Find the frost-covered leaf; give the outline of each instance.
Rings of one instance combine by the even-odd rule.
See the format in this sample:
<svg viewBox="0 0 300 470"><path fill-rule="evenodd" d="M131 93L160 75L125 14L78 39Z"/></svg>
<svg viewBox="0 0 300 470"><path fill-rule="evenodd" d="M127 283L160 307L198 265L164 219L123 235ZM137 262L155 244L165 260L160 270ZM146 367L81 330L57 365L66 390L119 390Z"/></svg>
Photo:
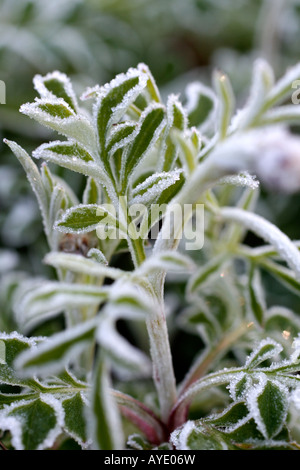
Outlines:
<svg viewBox="0 0 300 470"><path fill-rule="evenodd" d="M217 100L215 93L209 88L204 85L200 82L193 82L187 85L185 93L187 98L185 108L188 114L189 125L198 127L199 126L204 127L204 125L210 124L215 111Z"/></svg>
<svg viewBox="0 0 300 470"><path fill-rule="evenodd" d="M147 154L153 147L158 139L166 123L165 118L165 111L162 105L156 104L158 105L150 105L142 114L136 130L135 138L124 154L122 176L123 184L127 184L129 178L132 173L138 164Z"/></svg>
<svg viewBox="0 0 300 470"><path fill-rule="evenodd" d="M87 405L87 400L81 392L78 392L72 396L67 398L62 401L62 407L65 415L64 424L64 430L73 438L84 448L87 443L87 435L85 413L85 408Z"/></svg>
<svg viewBox="0 0 300 470"><path fill-rule="evenodd" d="M266 96L270 91L274 83L274 73L271 67L266 61L262 59L258 59L255 63L253 69L252 85L249 98L244 109L240 113L238 116L238 128L245 128L252 124L255 119L260 113L265 101Z"/></svg>
<svg viewBox="0 0 300 470"><path fill-rule="evenodd" d="M108 265L108 261L102 251L96 248L91 248L87 254L88 257L92 259L97 261L99 263L104 265Z"/></svg>
<svg viewBox="0 0 300 470"><path fill-rule="evenodd" d="M226 137L233 113L235 104L235 100L231 84L228 77L223 73L219 72L215 72L214 77L214 85L219 99L217 111L218 122L217 127L221 139L225 139Z"/></svg>
<svg viewBox="0 0 300 470"><path fill-rule="evenodd" d="M178 178L173 184L163 190L158 196L156 200L150 207L148 212L145 216L141 224L140 233L141 239L146 237L151 228L150 237L154 239L157 237L157 224L164 216L166 212L167 207L170 202L178 193L183 186L185 182L185 176L183 171L177 173Z"/></svg>
<svg viewBox="0 0 300 470"><path fill-rule="evenodd" d="M238 400L244 399L249 390L253 384L253 383L252 379L250 375L244 372L242 372L236 376L234 380L231 381L229 388L230 394L233 399L233 400L237 401Z"/></svg>
<svg viewBox="0 0 300 470"><path fill-rule="evenodd" d="M84 205L95 204L101 204L102 200L102 193L101 188L99 184L93 177L89 177L87 181L85 189L83 195L83 203Z"/></svg>
<svg viewBox="0 0 300 470"><path fill-rule="evenodd" d="M29 378L28 380L21 378L16 372L14 366L14 362L18 355L36 345L36 342L34 338L29 339L15 332L10 334L0 333L0 339L2 347L2 353L0 365L0 383L10 385L25 386L30 387L35 385L35 381Z"/></svg>
<svg viewBox="0 0 300 470"><path fill-rule="evenodd" d="M161 101L160 93L154 78L149 68L146 64L142 63L139 63L137 69L141 72L147 75L147 82L145 92L147 92L148 93L150 102L153 101L160 103Z"/></svg>
<svg viewBox="0 0 300 470"><path fill-rule="evenodd" d="M111 291L110 297L110 301L107 313L102 315L101 323L100 323L97 336L99 342L116 364L118 364L125 368L134 370L146 376L151 373L151 364L149 358L144 353L133 346L124 338L118 332L116 326L116 321L121 318L129 320L140 321L144 322L150 311L151 307L142 292L129 284L121 285L116 284Z"/></svg>
<svg viewBox="0 0 300 470"><path fill-rule="evenodd" d="M44 262L54 267L59 268L63 268L75 273L81 274L85 274L90 276L101 277L108 277L112 279L118 279L125 276L125 272L119 269L106 266L103 262L103 257L102 259L102 263L96 262L98 261L92 259L88 259L83 256L75 254L71 254L59 252L51 252L44 257Z"/></svg>
<svg viewBox="0 0 300 470"><path fill-rule="evenodd" d="M250 311L259 325L262 325L264 321L264 314L266 310L266 303L261 279L260 272L252 266L250 269L248 281L248 295L249 307Z"/></svg>
<svg viewBox="0 0 300 470"><path fill-rule="evenodd" d="M139 434L133 434L129 436L127 442L127 447L129 447L129 449L138 450L151 450L153 449L153 445L150 444L144 437Z"/></svg>
<svg viewBox="0 0 300 470"><path fill-rule="evenodd" d="M191 174L195 170L197 159L197 151L194 146L190 138L190 133L187 131L181 132L176 129L171 130L171 138L174 144L178 147L179 152L179 156L182 165L187 175Z"/></svg>
<svg viewBox="0 0 300 470"><path fill-rule="evenodd" d="M285 105L287 106L282 106L273 109L264 113L262 117L257 121L257 125L266 126L286 123L290 125L293 124L299 124L300 118L300 111L298 106L294 105Z"/></svg>
<svg viewBox="0 0 300 470"><path fill-rule="evenodd" d="M144 352L133 346L117 331L116 324L118 317L123 318L129 316L122 310L122 306L121 302L118 306L118 314L112 316L113 312L112 308L109 314L102 316L97 332L97 340L109 358L118 366L124 369L133 371L139 375L145 377L151 377L152 365L150 359Z"/></svg>
<svg viewBox="0 0 300 470"><path fill-rule="evenodd" d="M260 379L260 383L248 393L247 400L249 408L260 431L266 439L271 439L279 433L285 422L288 410L288 401L289 393L287 387L275 381L268 380L262 375Z"/></svg>
<svg viewBox="0 0 300 470"><path fill-rule="evenodd" d="M284 76L280 79L278 81L271 90L267 96L265 102L265 109L267 109L275 105L275 104L279 104L285 100L291 93L293 82L300 79L300 62L288 69Z"/></svg>
<svg viewBox="0 0 300 470"><path fill-rule="evenodd" d="M51 195L50 202L48 221L49 227L49 233L51 234L51 238L57 234L52 234L54 224L63 211L68 207L67 197L64 188L58 185L56 185L53 190Z"/></svg>
<svg viewBox="0 0 300 470"><path fill-rule="evenodd" d="M221 437L220 433L208 426L202 425L192 421L187 421L183 427L178 430L173 431L171 435L171 441L176 450L227 450L228 448L227 444Z"/></svg>
<svg viewBox="0 0 300 470"><path fill-rule="evenodd" d="M46 160L51 161L54 163L59 163L57 162L62 161L72 160L73 162L82 161L86 163L94 161L90 153L77 143L72 141L54 141L54 142L43 144L37 149L33 152L33 156L37 158L42 158Z"/></svg>
<svg viewBox="0 0 300 470"><path fill-rule="evenodd" d="M61 98L76 112L78 105L77 101L70 79L64 74L55 70L54 72L49 73L45 76L37 75L35 76L33 81L36 91L40 94L41 98Z"/></svg>
<svg viewBox="0 0 300 470"><path fill-rule="evenodd" d="M8 145L12 151L16 156L23 167L26 173L28 179L37 198L42 215L45 223L47 215L47 208L48 204L46 191L39 171L37 167L25 150L17 144L15 142L4 139L4 143Z"/></svg>
<svg viewBox="0 0 300 470"><path fill-rule="evenodd" d="M93 340L98 321L98 319L93 319L56 334L51 337L46 339L36 347L21 353L17 358L15 362L15 366L20 376L30 377L35 374L46 376L63 371L70 363L74 363L79 355L90 343Z"/></svg>
<svg viewBox="0 0 300 470"><path fill-rule="evenodd" d="M275 341L270 338L268 338L261 341L257 347L250 355L247 359L245 364L246 368L252 369L256 367L260 364L268 359L271 359L278 355L283 349L281 345Z"/></svg>
<svg viewBox="0 0 300 470"><path fill-rule="evenodd" d="M238 208L230 207L227 207L220 209L220 214L223 219L238 222L255 233L269 243L274 246L281 256L295 272L298 278L300 275L300 255L299 251L289 238L273 224L261 216L243 210Z"/></svg>
<svg viewBox="0 0 300 470"><path fill-rule="evenodd" d="M71 208L64 213L60 220L56 223L55 227L60 231L66 233L82 233L94 231L98 228L101 223L108 224L115 228L118 228L119 224L117 220L115 212L112 207L104 206L106 205L89 204L87 205L81 204Z"/></svg>
<svg viewBox="0 0 300 470"><path fill-rule="evenodd" d="M142 204L147 205L154 204L161 196L162 192L169 188L177 182L180 181L182 171L181 169L177 169L169 172L155 173L146 179L135 187L132 192L132 197L131 204Z"/></svg>
<svg viewBox="0 0 300 470"><path fill-rule="evenodd" d="M108 186L107 176L101 167L94 162L95 158L80 144L70 141L54 141L54 142L43 144L35 150L33 152L33 156L38 159L44 159L57 165L85 175L90 177L97 178L104 186ZM61 180L59 184L63 184Z"/></svg>
<svg viewBox="0 0 300 470"><path fill-rule="evenodd" d="M238 175L233 175L227 176L219 180L219 184L229 185L240 186L248 187L253 190L258 188L259 186L259 182L256 178L255 176L251 175L247 172L243 172Z"/></svg>
<svg viewBox="0 0 300 470"><path fill-rule="evenodd" d="M237 425L243 421L249 416L249 411L246 405L243 401L239 401L232 404L228 407L222 412L211 416L206 419L212 424L219 427L226 428L231 428Z"/></svg>
<svg viewBox="0 0 300 470"><path fill-rule="evenodd" d="M43 162L40 169L42 181L48 198L50 200L52 192L56 184L56 182L48 166L45 162Z"/></svg>
<svg viewBox="0 0 300 470"><path fill-rule="evenodd" d="M147 81L147 76L136 69L129 69L126 74L120 74L109 83L98 90L97 95L97 101L94 110L95 121L97 126L99 146L101 151L101 157L106 167L108 162L107 159L108 155L106 149L105 151L107 134L110 127L115 123L125 114L127 109L134 101L146 85Z"/></svg>
<svg viewBox="0 0 300 470"><path fill-rule="evenodd" d="M110 358L118 365L126 369L132 370L146 376L151 375L152 366L150 360L146 354L132 345L117 331L116 324L117 320L122 319L140 321L144 322L151 310L151 306L148 299L142 291L131 284L127 283L122 285L120 281L111 288L109 303L102 313L101 318L97 332L97 340Z"/></svg>
<svg viewBox="0 0 300 470"><path fill-rule="evenodd" d="M49 281L26 293L19 303L15 308L17 321L26 328L31 328L34 324L38 323L59 313L70 307L76 308L90 305L96 307L106 300L107 296L107 289L91 285L79 284L72 284L53 281Z"/></svg>
<svg viewBox="0 0 300 470"><path fill-rule="evenodd" d="M111 393L111 383L106 363L101 354L97 361L93 381L93 386L91 396L91 401L89 417L89 425L90 435L93 441L93 448L100 450L119 450L123 448L124 442L124 438L122 430L122 425L120 416L115 399Z"/></svg>
<svg viewBox="0 0 300 470"><path fill-rule="evenodd" d="M177 96L171 94L168 98L167 107L167 111L168 127L177 129L184 132L187 128L188 122L188 117L186 111L183 107Z"/></svg>
<svg viewBox="0 0 300 470"><path fill-rule="evenodd" d="M44 98L40 99L36 99L33 103L28 103L21 106L20 112L34 119L44 126L48 127L69 138L74 139L85 147L95 150L96 146L94 129L88 118L82 114L76 114L70 106L61 98Z"/></svg>
<svg viewBox="0 0 300 470"><path fill-rule="evenodd" d="M191 258L178 252L168 251L163 252L165 253L159 253L152 256L145 261L138 271L137 275L139 276L140 274L147 275L153 271L162 270L168 272L190 272L195 270L195 265Z"/></svg>
<svg viewBox="0 0 300 470"><path fill-rule="evenodd" d="M106 152L112 155L119 149L124 147L130 143L134 137L134 133L137 126L136 122L129 121L125 122L122 122L115 125L112 129L107 139Z"/></svg>
<svg viewBox="0 0 300 470"><path fill-rule="evenodd" d="M50 394L43 394L38 399L27 401L17 402L3 409L0 413L0 429L4 431L9 430L12 435L12 445L17 450L35 450L50 449L53 445L60 432L64 422L64 413L60 402Z"/></svg>

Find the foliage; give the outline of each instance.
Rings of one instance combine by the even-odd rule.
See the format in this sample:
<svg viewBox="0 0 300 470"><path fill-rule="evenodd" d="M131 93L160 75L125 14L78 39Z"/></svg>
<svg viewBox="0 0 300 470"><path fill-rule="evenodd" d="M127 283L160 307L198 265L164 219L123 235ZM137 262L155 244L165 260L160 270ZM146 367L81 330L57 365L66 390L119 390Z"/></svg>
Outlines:
<svg viewBox="0 0 300 470"><path fill-rule="evenodd" d="M14 313L12 331L2 331L0 338L0 426L6 446L18 449L57 449L69 442L88 449L155 448L162 446L175 449L298 449L299 319L296 313L284 305L268 305L264 274L272 276L288 290L299 295L300 262L299 243L292 241L273 224L255 212L261 182L266 189L288 192L300 190L298 137L290 131L289 125L299 123L298 107L287 103L294 81L300 78L300 65L295 65L277 82L270 64L259 59L254 65L252 87L245 108L236 112L234 95L229 77L218 72L214 73L212 90L202 84L189 88L189 100L184 107L177 95L170 95L164 103L150 69L144 63L118 75L108 84L87 89L79 100L68 77L58 72L35 76L34 84L39 97L21 107L21 112L61 135L64 139L41 144L31 156L15 142L4 139L23 167L37 199L49 250L43 261L55 270L56 280L25 277L9 287ZM86 185L80 201L66 182L49 168L54 164L85 176ZM191 245L186 228L204 204L204 223L204 244ZM179 351L172 351L172 337L177 334L196 336L197 347L183 372L180 367L189 346L183 341ZM252 246L246 239L250 230L260 239L260 246ZM163 211L151 217L151 209L156 203L163 207ZM205 114L201 97L210 103ZM46 160L38 167L33 159ZM188 209L181 218L177 209ZM46 328L56 322L55 332Z"/></svg>

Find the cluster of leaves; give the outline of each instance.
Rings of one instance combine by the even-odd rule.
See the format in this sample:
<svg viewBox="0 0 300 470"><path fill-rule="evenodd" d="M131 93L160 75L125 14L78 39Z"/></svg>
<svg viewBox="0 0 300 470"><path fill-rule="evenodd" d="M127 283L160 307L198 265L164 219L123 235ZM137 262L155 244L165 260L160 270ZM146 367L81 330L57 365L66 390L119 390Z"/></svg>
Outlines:
<svg viewBox="0 0 300 470"><path fill-rule="evenodd" d="M14 319L18 333L2 333L0 337L0 427L9 446L19 449L60 448L68 437L84 448L119 449L125 446L138 449L161 448L190 449L299 448L293 437L297 431L297 404L295 398L298 386L299 356L299 319L295 313L281 305L268 307L260 272L268 272L299 295L300 248L271 223L253 212L258 196L258 183L254 174L267 186L296 191L300 186L297 175L291 180L299 163L298 151L299 139L288 131L288 124L299 122L299 108L288 104L281 105L289 95L292 83L300 76L299 64L277 82L269 64L259 59L255 65L250 97L243 110L235 114L234 95L227 75L214 73L214 90L197 83L189 88L186 108L174 94L164 104L150 70L143 63L119 75L108 84L87 89L81 100L93 100L92 111L80 104L66 75L56 72L34 77L34 85L40 97L21 107L21 112L61 135L67 139L43 144L33 152L33 158L47 160L39 168L26 151L14 142L5 140L24 168L38 201L50 251L43 261L56 270L57 280L26 279L13 288ZM166 273L185 287L184 298L173 299L175 306L168 319L170 328L179 328L200 336L202 345L183 381L176 386L169 341L163 292ZM202 250L184 253L184 239L179 236L190 219L198 202L205 206L205 243ZM51 163L86 176L86 186L80 201L65 181L50 170ZM63 314L64 328L50 337L39 333L41 326ZM190 214L172 224L169 216L175 205L189 205ZM267 243L253 249L243 242L249 229ZM115 266L117 253L126 253L133 267ZM163 212L151 218L147 209L157 204L165 208ZM135 339L120 331L120 321L126 324ZM156 241L146 237L153 227L158 227ZM128 422L135 426L140 434L128 434ZM146 392L139 390L139 383L145 384ZM293 420L289 412L294 405ZM145 209L136 211L137 204Z"/></svg>

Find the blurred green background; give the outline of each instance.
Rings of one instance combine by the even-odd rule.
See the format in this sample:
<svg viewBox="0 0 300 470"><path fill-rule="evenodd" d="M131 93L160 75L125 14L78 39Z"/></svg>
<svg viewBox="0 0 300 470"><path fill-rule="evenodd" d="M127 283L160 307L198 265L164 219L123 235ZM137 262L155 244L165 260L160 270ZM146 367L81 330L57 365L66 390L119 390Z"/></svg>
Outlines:
<svg viewBox="0 0 300 470"><path fill-rule="evenodd" d="M32 83L33 75L58 70L67 73L71 78L78 93L95 83L103 84L118 74L142 61L149 66L164 96L171 92L180 93L183 101L186 83L199 80L210 86L212 69L220 68L230 76L239 105L246 99L251 79L252 64L256 57L264 57L271 63L278 78L290 66L299 61L300 26L300 0L8 0L0 0L0 79L6 83L6 104L0 104L0 135L16 141L29 151L52 138L51 133L18 112L20 105L33 100L36 95ZM37 204L21 167L11 152L0 142L0 274L2 278L0 286L0 307L3 313L9 309L9 298L18 279L30 273L36 275L48 274L40 259L47 251ZM259 211L293 238L300 238L300 224L299 195L288 197L277 194L265 194L263 190ZM82 182L80 176L59 170L80 196Z"/></svg>

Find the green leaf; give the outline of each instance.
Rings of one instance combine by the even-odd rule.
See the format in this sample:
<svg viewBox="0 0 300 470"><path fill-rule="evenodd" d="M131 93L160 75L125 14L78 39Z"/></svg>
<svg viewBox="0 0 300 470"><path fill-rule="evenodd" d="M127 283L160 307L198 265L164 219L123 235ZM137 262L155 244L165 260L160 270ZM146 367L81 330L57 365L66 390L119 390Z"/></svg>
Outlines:
<svg viewBox="0 0 300 470"><path fill-rule="evenodd" d="M264 295L264 291L262 286L262 282L260 277L260 273L253 265L250 267L250 271L248 281L248 289L249 305L250 311L260 326L264 323L264 314L266 310L266 303Z"/></svg>
<svg viewBox="0 0 300 470"><path fill-rule="evenodd" d="M97 205L101 204L102 200L102 191L100 186L97 181L93 178L89 177L87 181L85 189L83 195L83 203L84 205L97 204Z"/></svg>
<svg viewBox="0 0 300 470"><path fill-rule="evenodd" d="M217 415L207 418L208 422L218 427L225 428L223 427L229 428L239 423L239 421L243 420L249 415L249 411L245 403L241 401L242 402L236 402L232 404L221 413Z"/></svg>
<svg viewBox="0 0 300 470"><path fill-rule="evenodd" d="M175 447L176 450L227 450L228 448L227 444L222 438L220 433L212 428L206 425L197 424L196 422L189 421L179 430L177 430L172 433L171 438L172 443Z"/></svg>
<svg viewBox="0 0 300 470"><path fill-rule="evenodd" d="M176 129L172 129L170 136L172 141L178 148L179 152L179 157L181 161L182 166L188 176L194 171L196 167L197 157L197 151L190 138L190 134L188 131L182 132Z"/></svg>
<svg viewBox="0 0 300 470"><path fill-rule="evenodd" d="M116 325L117 316L114 315L113 306L110 310L110 314L102 315L102 317L97 330L97 342L105 352L106 356L116 365L118 369L122 369L126 371L132 371L142 377L151 377L152 369L152 365L150 359L144 352L130 344L123 336L121 336L117 330ZM125 309L128 309L128 303L127 301L122 310L122 302L118 305L120 317L126 317Z"/></svg>
<svg viewBox="0 0 300 470"><path fill-rule="evenodd" d="M92 259L88 259L83 256L75 254L71 254L59 252L49 252L44 259L44 262L54 267L59 268L63 268L75 273L81 274L85 274L90 276L101 277L107 277L113 279L118 279L125 276L126 272L116 268L112 268L107 266L103 263L104 259L102 257L102 263L96 262L98 261Z"/></svg>
<svg viewBox="0 0 300 470"><path fill-rule="evenodd" d="M185 131L187 129L188 119L186 112L183 107L181 103L176 95L169 95L168 99L167 108L167 112L168 126L175 128L181 131Z"/></svg>
<svg viewBox="0 0 300 470"><path fill-rule="evenodd" d="M21 106L20 112L39 122L39 123L56 131L60 134L75 140L86 148L92 150L96 155L96 144L95 133L91 123L86 114L76 114L70 106L63 100L58 98L53 98L52 100L48 99L36 99L36 101L32 103L28 103Z"/></svg>
<svg viewBox="0 0 300 470"><path fill-rule="evenodd" d="M133 102L141 92L146 85L147 79L146 75L140 72L136 69L131 69L125 74L121 74L104 87L100 88L98 91L98 99L94 111L98 137L99 146L101 151L101 158L106 168L108 167L108 153L106 148L107 142L107 135L109 128L121 118L125 113L127 109Z"/></svg>
<svg viewBox="0 0 300 470"><path fill-rule="evenodd" d="M260 114L265 104L266 97L274 85L274 72L268 63L264 59L259 59L254 62L252 83L249 100L241 113L238 122L239 129L243 129L257 124L257 118Z"/></svg>
<svg viewBox="0 0 300 470"><path fill-rule="evenodd" d="M92 319L61 332L54 335L44 341L35 348L22 352L17 358L15 362L15 366L20 376L29 377L36 374L45 376L63 371L69 364L74 362L79 355L93 340L98 322L98 319Z"/></svg>
<svg viewBox="0 0 300 470"><path fill-rule="evenodd" d="M171 272L190 272L195 270L195 265L191 258L178 252L170 251L166 251L162 253L155 254L150 257L143 263L134 276L147 275L153 271L160 270Z"/></svg>
<svg viewBox="0 0 300 470"><path fill-rule="evenodd" d="M263 377L260 384L249 393L247 399L249 408L252 413L259 430L264 436L267 439L271 439L279 433L283 426L286 420L288 409L288 401L289 395L287 387L286 387L275 381L267 380Z"/></svg>
<svg viewBox="0 0 300 470"><path fill-rule="evenodd" d="M215 95L213 91L209 88L205 86L200 82L193 82L188 85L186 89L187 102L185 106L188 114L189 124L191 126L199 127L209 123L214 113L215 108L217 100Z"/></svg>
<svg viewBox="0 0 300 470"><path fill-rule="evenodd" d="M264 437L260 431L257 428L256 421L252 418L251 418L245 422L241 421L240 425L235 426L232 430L226 432L226 437L230 439L235 445L242 444L252 443L256 441L264 441Z"/></svg>
<svg viewBox="0 0 300 470"><path fill-rule="evenodd" d="M136 122L127 121L129 122L124 122L117 124L112 128L111 132L108 137L107 141L106 150L112 156L118 149L122 148L126 145L131 142L134 137L134 133L137 126Z"/></svg>
<svg viewBox="0 0 300 470"><path fill-rule="evenodd" d="M62 405L65 415L64 430L72 437L83 447L87 444L87 435L85 415L86 400L80 391L71 397L69 397L62 401Z"/></svg>
<svg viewBox="0 0 300 470"><path fill-rule="evenodd" d="M62 218L56 223L55 228L64 233L82 233L95 231L101 222L109 222L115 228L119 226L115 213L114 208L103 205L91 204L86 205L82 204L71 208L63 214Z"/></svg>
<svg viewBox="0 0 300 470"><path fill-rule="evenodd" d="M227 135L235 104L235 100L230 81L227 76L223 73L215 72L214 77L214 83L217 93L219 97L218 122L218 128L220 135L220 139L225 139Z"/></svg>
<svg viewBox="0 0 300 470"><path fill-rule="evenodd" d="M159 103L161 102L161 99L158 87L157 86L154 78L149 68L146 64L142 63L138 64L138 70L147 75L147 83L145 91L148 92L149 96L149 101L155 101Z"/></svg>
<svg viewBox="0 0 300 470"><path fill-rule="evenodd" d="M0 383L8 385L24 386L32 388L35 388L35 380L29 378L28 380L21 377L17 374L14 366L14 362L17 357L23 352L30 350L31 347L36 344L35 338L29 339L22 336L17 333L13 333L9 334L1 333L0 335L0 339L2 347L2 352L6 353L1 357L0 368Z"/></svg>
<svg viewBox="0 0 300 470"><path fill-rule="evenodd" d="M61 431L64 419L64 414L60 402L48 393L37 399L30 401L24 401L15 403L0 412L0 428L3 430L9 430L12 434L12 444L16 450L39 450L51 448Z"/></svg>
<svg viewBox="0 0 300 470"><path fill-rule="evenodd" d="M299 80L300 78L300 63L299 63L288 69L284 76L278 81L270 91L266 98L265 102L264 109L268 109L276 104L282 103L291 93L292 88L294 81Z"/></svg>
<svg viewBox="0 0 300 470"><path fill-rule="evenodd" d="M253 385L252 377L248 374L243 372L241 374L236 377L236 379L231 382L230 387L230 393L233 399L235 400L239 400L244 399L249 390Z"/></svg>
<svg viewBox="0 0 300 470"><path fill-rule="evenodd" d="M281 345L272 339L268 338L262 340L257 347L250 355L247 359L245 365L249 369L254 369L260 364L267 360L272 358L279 354L283 349Z"/></svg>
<svg viewBox="0 0 300 470"><path fill-rule="evenodd" d="M127 442L127 447L128 445L129 449L138 450L151 450L153 449L153 445L152 445L142 436L138 434L133 434L129 436Z"/></svg>
<svg viewBox="0 0 300 470"><path fill-rule="evenodd" d="M77 143L76 142L68 141L63 142L59 141L55 141L50 143L41 145L33 154L37 158L43 158L50 161L52 160L55 164L60 158L64 160L70 159L74 162L81 160L87 163L94 160L90 153Z"/></svg>
<svg viewBox="0 0 300 470"><path fill-rule="evenodd" d="M157 200L161 198L162 193L177 183L181 180L182 170L178 169L170 172L155 173L147 178L141 183L136 186L132 191L132 199L129 204L141 204L149 206L150 205L156 203Z"/></svg>
<svg viewBox="0 0 300 470"><path fill-rule="evenodd" d="M108 292L106 288L91 285L79 284L72 284L53 281L49 281L24 294L16 308L16 314L18 322L26 328L31 328L33 324L38 323L59 313L70 307L78 308L90 305L96 307L106 300Z"/></svg>
<svg viewBox="0 0 300 470"><path fill-rule="evenodd" d="M50 103L44 102L46 103L39 103L37 107L40 110L47 114L53 118L57 118L64 119L74 115L71 109L62 102L56 103Z"/></svg>
<svg viewBox="0 0 300 470"><path fill-rule="evenodd" d="M71 83L69 79L66 75L56 71L51 73L50 73L45 76L37 75L34 78L34 84L35 88L39 93L42 98L54 97L63 99L76 113L77 107L77 102L75 94Z"/></svg>
<svg viewBox="0 0 300 470"><path fill-rule="evenodd" d="M89 428L93 442L93 448L100 450L119 450L123 448L124 439L122 429L121 419L117 407L116 403L110 391L111 387L110 378L108 372L107 367L102 355L100 354L97 361L94 376L91 398Z"/></svg>
<svg viewBox="0 0 300 470"><path fill-rule="evenodd" d="M127 185L128 180L134 170L138 164L154 146L160 135L165 124L165 111L163 105L150 105L143 113L139 122L135 137L132 143L124 155L123 165L123 173L122 177L123 183Z"/></svg>
<svg viewBox="0 0 300 470"><path fill-rule="evenodd" d="M12 151L16 156L24 169L26 173L27 177L36 196L43 216L44 223L45 227L46 225L48 202L47 196L43 182L38 168L33 161L26 151L15 142L4 139L4 143L8 145Z"/></svg>

